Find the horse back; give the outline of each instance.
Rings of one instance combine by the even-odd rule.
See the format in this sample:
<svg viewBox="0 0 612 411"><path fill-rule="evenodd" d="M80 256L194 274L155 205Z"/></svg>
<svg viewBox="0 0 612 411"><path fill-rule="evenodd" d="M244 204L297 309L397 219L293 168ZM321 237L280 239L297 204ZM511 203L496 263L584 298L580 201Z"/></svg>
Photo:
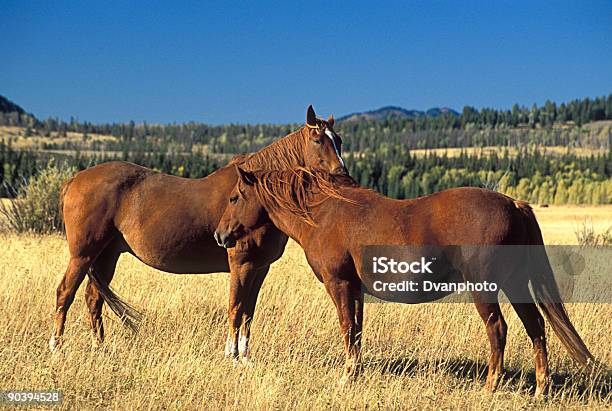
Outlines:
<svg viewBox="0 0 612 411"><path fill-rule="evenodd" d="M350 189L343 191L350 199L355 201L357 205L341 205L337 207L330 207L329 221L347 220L344 224L340 224L347 237L369 244L425 244L429 245L446 244L461 245L528 244L529 225L525 202L519 201L494 191L478 188L463 187L449 189L430 195L408 200L394 200L371 191L360 188ZM330 224L332 228L339 224Z"/></svg>
<svg viewBox="0 0 612 411"><path fill-rule="evenodd" d="M140 183L147 178L158 173L152 170L128 162L110 162L100 164L79 172L63 186L60 202L69 245L90 242L92 238L102 241L109 236L109 232L113 229L113 222L124 197Z"/></svg>
<svg viewBox="0 0 612 411"><path fill-rule="evenodd" d="M486 189L467 187L444 190L435 194L408 201L404 209L405 221L410 221L411 225L407 232L408 238L426 244L484 245L523 244L527 241L527 233L526 220L524 212L524 203L497 192Z"/></svg>
<svg viewBox="0 0 612 411"><path fill-rule="evenodd" d="M100 164L86 169L79 172L66 183L65 187L62 191L62 200L64 208L73 209L76 203L86 203L82 206L90 205L95 206L98 201L103 201L107 202L112 201L116 203L119 198L139 183L150 176L158 173L153 170L127 162L114 161Z"/></svg>

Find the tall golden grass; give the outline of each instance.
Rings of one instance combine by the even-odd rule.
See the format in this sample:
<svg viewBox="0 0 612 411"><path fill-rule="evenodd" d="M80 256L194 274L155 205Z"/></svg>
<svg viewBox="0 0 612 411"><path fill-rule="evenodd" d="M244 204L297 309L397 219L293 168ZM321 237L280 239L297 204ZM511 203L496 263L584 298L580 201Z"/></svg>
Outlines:
<svg viewBox="0 0 612 411"><path fill-rule="evenodd" d="M107 341L98 348L91 337L81 288L68 316L65 344L57 354L47 351L56 289L69 257L64 239L60 237L6 234L0 236L0 389L61 389L65 397L60 409L309 409L526 409L609 409L612 405L610 387L582 377L548 327L551 370L554 377L554 390L546 400L533 399L534 378L531 345L517 316L509 306L502 307L509 327L506 355L506 376L498 392L491 394L482 390L489 348L483 325L471 304L425 304L414 306L394 304L366 304L364 333L364 375L351 385L338 386L343 364L342 346L334 308L321 285L314 278L299 246L290 241L283 258L274 264L262 290L252 330L252 365L236 367L222 355L226 332L227 275L169 275L145 266L130 255L121 257L113 285L117 291L146 314L140 332L135 336L121 326L111 312L105 311ZM569 304L570 317L595 356L609 366L612 362L612 304ZM541 213L545 238L547 234L547 210ZM573 242L573 232L568 222L566 242Z"/></svg>

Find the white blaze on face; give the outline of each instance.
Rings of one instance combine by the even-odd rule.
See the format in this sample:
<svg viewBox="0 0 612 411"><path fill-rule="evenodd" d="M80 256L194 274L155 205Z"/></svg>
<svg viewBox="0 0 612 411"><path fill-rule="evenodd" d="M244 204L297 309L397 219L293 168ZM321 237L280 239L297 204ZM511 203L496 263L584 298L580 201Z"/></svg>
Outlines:
<svg viewBox="0 0 612 411"><path fill-rule="evenodd" d="M345 167L343 160L341 157L339 149L336 142L335 137L333 132L326 128L325 130L325 134L329 137L332 143L337 156L343 168L344 167Z"/></svg>

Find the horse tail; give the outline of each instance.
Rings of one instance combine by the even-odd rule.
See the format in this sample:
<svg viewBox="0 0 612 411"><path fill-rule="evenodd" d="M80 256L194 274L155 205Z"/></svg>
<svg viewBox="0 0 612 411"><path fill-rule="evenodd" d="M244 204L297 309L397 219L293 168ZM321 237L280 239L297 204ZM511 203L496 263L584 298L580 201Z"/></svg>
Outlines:
<svg viewBox="0 0 612 411"><path fill-rule="evenodd" d="M102 297L104 301L109 307L120 319L124 326L136 333L138 330L139 323L142 319L142 313L125 301L113 291L107 281L99 277L93 267L91 267L88 272L89 279L94 285Z"/></svg>
<svg viewBox="0 0 612 411"><path fill-rule="evenodd" d="M573 359L588 370L592 369L597 362L574 327L570 320L565 307L561 300L560 294L544 245L542 234L531 206L526 201L515 201L515 205L524 216L529 236L529 255L531 271L529 277L535 297L537 303L551 325L554 332Z"/></svg>

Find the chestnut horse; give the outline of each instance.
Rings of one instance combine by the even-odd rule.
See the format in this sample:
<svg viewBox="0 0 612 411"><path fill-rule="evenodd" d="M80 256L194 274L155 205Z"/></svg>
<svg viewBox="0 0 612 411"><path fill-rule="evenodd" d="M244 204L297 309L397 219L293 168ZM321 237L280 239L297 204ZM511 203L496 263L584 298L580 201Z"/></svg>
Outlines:
<svg viewBox="0 0 612 411"><path fill-rule="evenodd" d="M227 204L227 198L238 180L234 165L227 166L202 179L188 179L163 174L134 164L122 162L108 162L80 172L65 184L61 193L62 209L70 255L68 267L57 289L54 332L49 344L52 351L61 342L67 313L78 288L87 274L89 278L85 294L92 329L99 341L103 341L102 307L104 302L130 327L135 328L139 313L116 296L109 287L119 256L127 251L149 266L171 273L196 273L231 272L229 307L229 330L225 355L246 358L249 332L258 292L271 264L281 256L288 238L272 225L263 226L253 232L229 252L218 247L212 235ZM333 130L333 116L326 121L316 118L313 108L308 106L305 126L256 153L233 160L246 169L284 169L305 165L337 172L345 172L341 151L341 140Z"/></svg>
<svg viewBox="0 0 612 411"><path fill-rule="evenodd" d="M271 222L280 230L300 244L312 269L319 280L323 282L336 307L344 342L346 361L343 380L354 377L360 366L361 336L363 312L363 292L361 286L365 266L362 261L363 245L543 245L540 228L529 205L493 191L476 188L458 188L415 199L395 200L385 197L374 191L360 187L351 178L303 168L292 170L250 173L238 168L240 179L229 197L229 202L215 235L220 246L231 247L246 236ZM535 358L537 394L545 393L549 383L549 376L544 321L527 288L530 280L536 294L554 295L559 292L551 274L544 280L521 270L522 261L512 261L513 267L504 267L513 278L499 284L511 301L533 343ZM500 381L506 337L506 325L495 292L493 296L474 292L472 296L478 312L485 324L491 350L486 387L493 391ZM593 357L572 325L561 302L538 302L555 332L574 359L584 367L593 363ZM486 261L479 261L480 273L460 272L465 281L494 280L494 265ZM527 295L531 302L514 303L512 296ZM543 247L537 247L544 253L546 268L551 270Z"/></svg>

